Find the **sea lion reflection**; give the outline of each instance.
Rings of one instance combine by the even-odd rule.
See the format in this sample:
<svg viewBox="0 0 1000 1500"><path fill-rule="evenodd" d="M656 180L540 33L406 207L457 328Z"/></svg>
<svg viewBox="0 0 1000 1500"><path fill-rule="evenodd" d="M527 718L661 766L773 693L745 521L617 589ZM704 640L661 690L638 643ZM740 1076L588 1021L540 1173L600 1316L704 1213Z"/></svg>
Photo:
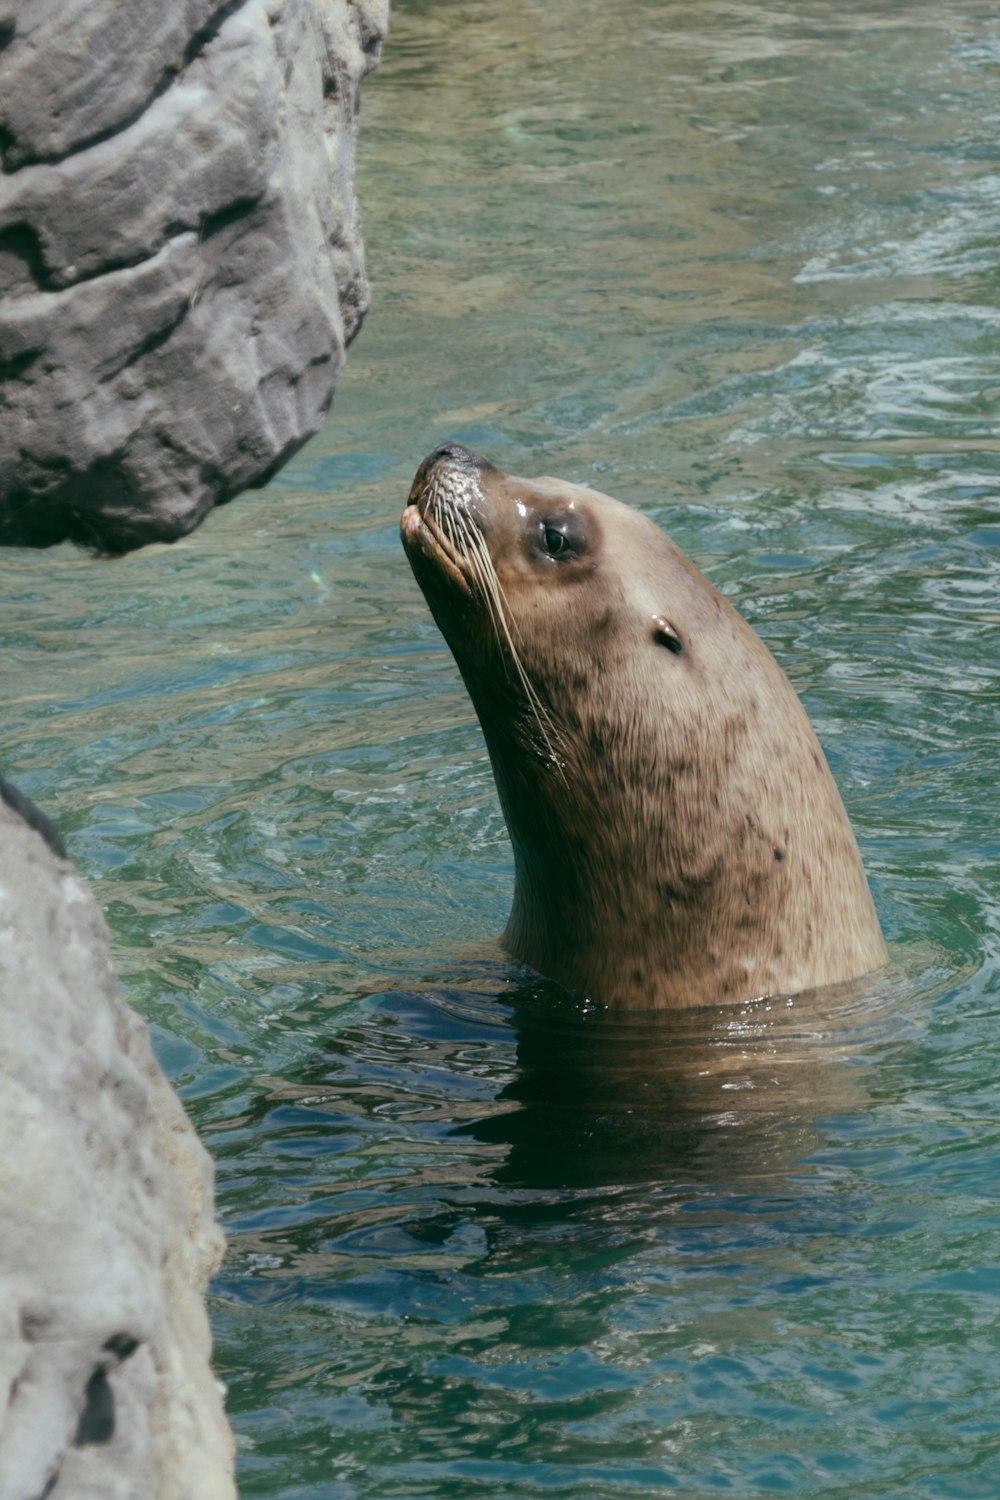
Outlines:
<svg viewBox="0 0 1000 1500"><path fill-rule="evenodd" d="M516 1038L516 1074L496 1096L496 1110L455 1132L510 1149L491 1174L498 1183L529 1188L625 1187L642 1183L758 1185L795 1169L820 1141L822 1117L857 1111L867 1098L858 1066L862 1041L852 1028L861 1014L870 1021L867 1001L859 1008L856 985L845 1016L843 995L825 996L821 1007L812 996L694 1012L630 1014L589 1006L552 982L538 980L498 997L509 1010Z"/></svg>

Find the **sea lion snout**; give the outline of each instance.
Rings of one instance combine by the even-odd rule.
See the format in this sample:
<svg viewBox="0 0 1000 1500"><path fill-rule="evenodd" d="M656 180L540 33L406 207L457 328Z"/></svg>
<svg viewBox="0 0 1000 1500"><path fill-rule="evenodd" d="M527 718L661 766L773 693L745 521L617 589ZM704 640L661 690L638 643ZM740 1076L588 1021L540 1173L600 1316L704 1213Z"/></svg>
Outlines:
<svg viewBox="0 0 1000 1500"><path fill-rule="evenodd" d="M440 465L444 465L466 471L488 471L494 468L491 462L483 456L453 439L447 439L432 450L423 460L417 470L411 490L410 500L416 499L426 486L433 471Z"/></svg>

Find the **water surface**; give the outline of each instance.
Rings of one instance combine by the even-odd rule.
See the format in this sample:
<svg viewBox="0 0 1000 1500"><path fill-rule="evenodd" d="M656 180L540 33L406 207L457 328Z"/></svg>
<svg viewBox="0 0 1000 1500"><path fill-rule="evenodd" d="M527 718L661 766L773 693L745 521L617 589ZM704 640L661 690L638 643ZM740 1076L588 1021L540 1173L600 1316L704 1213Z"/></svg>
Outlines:
<svg viewBox="0 0 1000 1500"><path fill-rule="evenodd" d="M1000 297L1000 22L988 4L584 0L397 0L383 66L365 88L360 173L375 301L325 430L270 487L221 511L193 538L108 565L71 553L3 554L4 769L53 815L104 906L124 986L215 1157L230 1254L212 1296L217 1353L237 1434L242 1495L280 1500L574 1496L992 1497L1000 1492L998 1152L1000 839L997 824ZM476 952L506 917L512 862L482 742L459 678L402 558L395 527L418 458L450 434L517 472L557 474L607 490L656 516L750 619L788 669L822 737L858 833L895 965L845 999L676 1018L610 1015Z"/></svg>

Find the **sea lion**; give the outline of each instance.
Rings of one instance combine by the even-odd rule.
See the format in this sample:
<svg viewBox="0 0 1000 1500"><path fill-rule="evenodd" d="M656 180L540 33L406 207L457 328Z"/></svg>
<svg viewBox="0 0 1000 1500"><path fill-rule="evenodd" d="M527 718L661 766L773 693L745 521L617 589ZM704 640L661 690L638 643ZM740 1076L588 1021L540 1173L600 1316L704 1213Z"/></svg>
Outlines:
<svg viewBox="0 0 1000 1500"><path fill-rule="evenodd" d="M648 518L606 495L554 478L515 478L456 442L437 447L419 466L401 522L401 538L418 582L456 660L482 726L515 855L515 896L502 944L511 955L562 984L611 1005L684 1007L792 994L866 974L886 963L886 951L851 827L818 741L793 689L768 649L731 605Z"/></svg>

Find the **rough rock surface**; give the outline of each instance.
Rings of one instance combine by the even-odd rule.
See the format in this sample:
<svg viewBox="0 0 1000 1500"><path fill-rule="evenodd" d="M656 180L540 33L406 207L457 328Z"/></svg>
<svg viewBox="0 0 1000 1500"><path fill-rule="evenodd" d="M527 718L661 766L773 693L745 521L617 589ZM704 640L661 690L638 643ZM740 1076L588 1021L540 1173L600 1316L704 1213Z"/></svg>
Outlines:
<svg viewBox="0 0 1000 1500"><path fill-rule="evenodd" d="M221 1235L213 1219L210 1163L170 1086L153 1059L144 1025L119 998L109 959L106 929L96 904L67 861L59 858L4 798L0 803L0 1273L0 1500L232 1500L232 1447L219 1388L210 1370L210 1336L202 1297L221 1252Z"/></svg>
<svg viewBox="0 0 1000 1500"><path fill-rule="evenodd" d="M0 0L0 544L46 545L67 537L107 552L178 537L195 527L213 505L268 477L322 424L345 352L368 302L353 178L359 84L375 62L389 17L385 0Z"/></svg>

